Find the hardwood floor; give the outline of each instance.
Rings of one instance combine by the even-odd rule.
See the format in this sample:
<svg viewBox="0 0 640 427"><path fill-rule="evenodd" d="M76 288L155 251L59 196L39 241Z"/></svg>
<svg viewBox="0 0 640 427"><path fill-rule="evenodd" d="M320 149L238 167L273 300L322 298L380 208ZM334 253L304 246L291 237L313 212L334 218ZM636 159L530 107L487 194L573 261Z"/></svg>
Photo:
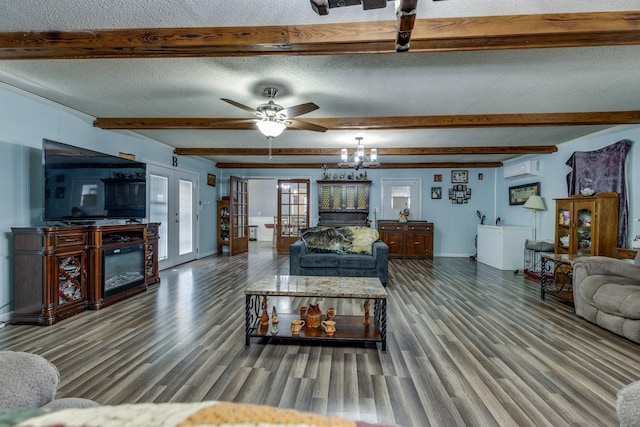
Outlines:
<svg viewBox="0 0 640 427"><path fill-rule="evenodd" d="M432 260L389 260L388 335L387 354L371 346L337 346L270 344L254 339L250 348L244 348L244 287L263 274L288 274L288 255L272 253L270 242L252 243L249 254L205 258L161 272L161 284L144 293L98 311L88 311L49 327L10 325L0 330L0 349L39 353L57 365L62 376L57 397L76 396L94 399L104 405L118 403L220 400L266 404L401 426L616 426L615 395L623 385L640 378L640 347L574 316L572 307L550 297L541 302L536 281L462 258L436 258ZM321 301L321 307L335 306L338 313L359 312L361 301ZM274 302L282 312L308 302L280 299Z"/></svg>

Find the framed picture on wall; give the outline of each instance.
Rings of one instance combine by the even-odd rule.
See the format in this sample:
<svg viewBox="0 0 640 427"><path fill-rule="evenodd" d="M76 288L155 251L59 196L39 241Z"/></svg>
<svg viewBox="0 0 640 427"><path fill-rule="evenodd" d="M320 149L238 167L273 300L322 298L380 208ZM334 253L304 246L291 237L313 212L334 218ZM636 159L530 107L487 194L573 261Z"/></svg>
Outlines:
<svg viewBox="0 0 640 427"><path fill-rule="evenodd" d="M463 184L468 183L468 171L466 170L452 170L451 175L451 183L458 183Z"/></svg>
<svg viewBox="0 0 640 427"><path fill-rule="evenodd" d="M441 199L442 197L442 187L431 187L431 198L434 199Z"/></svg>
<svg viewBox="0 0 640 427"><path fill-rule="evenodd" d="M207 174L207 185L215 187L216 185L216 175L211 174Z"/></svg>
<svg viewBox="0 0 640 427"><path fill-rule="evenodd" d="M526 201L531 195L541 195L540 190L540 182L535 182L537 183L533 183L516 186L509 187L509 205L523 205Z"/></svg>

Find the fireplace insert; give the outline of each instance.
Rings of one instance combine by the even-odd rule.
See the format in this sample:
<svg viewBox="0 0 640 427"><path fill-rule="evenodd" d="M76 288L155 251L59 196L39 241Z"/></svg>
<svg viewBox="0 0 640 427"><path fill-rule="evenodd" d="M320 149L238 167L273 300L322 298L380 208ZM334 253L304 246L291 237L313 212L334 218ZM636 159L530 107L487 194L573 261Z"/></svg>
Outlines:
<svg viewBox="0 0 640 427"><path fill-rule="evenodd" d="M103 256L102 297L105 298L119 293L144 283L144 243L136 243L110 248L104 248L102 252Z"/></svg>

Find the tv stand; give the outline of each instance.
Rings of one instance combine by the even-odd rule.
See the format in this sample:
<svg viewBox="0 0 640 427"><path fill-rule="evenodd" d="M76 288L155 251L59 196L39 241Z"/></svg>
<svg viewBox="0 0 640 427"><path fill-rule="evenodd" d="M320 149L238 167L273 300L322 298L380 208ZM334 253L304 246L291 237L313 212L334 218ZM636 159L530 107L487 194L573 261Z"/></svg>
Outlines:
<svg viewBox="0 0 640 427"><path fill-rule="evenodd" d="M23 324L50 325L88 309L100 309L137 293L145 291L149 285L159 283L158 262L158 223L144 224L104 225L78 225L47 227L13 228L14 242L14 303L15 307L11 323ZM102 293L103 259L103 251L128 245L139 243L144 246L143 264L144 283L107 297Z"/></svg>

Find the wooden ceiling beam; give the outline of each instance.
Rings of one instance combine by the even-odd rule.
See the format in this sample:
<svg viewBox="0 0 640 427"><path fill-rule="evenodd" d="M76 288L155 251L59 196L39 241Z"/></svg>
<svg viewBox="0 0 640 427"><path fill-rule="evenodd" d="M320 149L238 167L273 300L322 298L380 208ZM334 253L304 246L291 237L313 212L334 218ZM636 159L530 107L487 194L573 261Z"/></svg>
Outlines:
<svg viewBox="0 0 640 427"><path fill-rule="evenodd" d="M423 163L391 163L381 164L378 169L416 169L451 168L496 168L504 166L502 162L425 162ZM216 167L223 169L311 169L315 168L320 169L324 167L324 164L314 163L276 163L266 162L264 163L216 163ZM335 163L326 165L328 168L337 169L338 165Z"/></svg>
<svg viewBox="0 0 640 427"><path fill-rule="evenodd" d="M535 146L487 146L465 147L418 147L396 148L378 148L378 155L459 155L482 154L544 154L556 152L557 147L553 145L537 145ZM184 155L222 155L245 156L266 156L270 153L268 148L175 148L173 154ZM270 150L273 156L317 156L322 155L340 157L340 148L274 148Z"/></svg>
<svg viewBox="0 0 640 427"><path fill-rule="evenodd" d="M514 114L443 115L429 116L337 118L305 118L303 121L325 127L330 130L388 130L421 129L505 127L563 126L601 125L640 124L640 111L612 111L605 112L530 113ZM94 122L94 126L104 129L200 129L239 130L256 129L250 120L239 122L231 118L97 118Z"/></svg>
<svg viewBox="0 0 640 427"><path fill-rule="evenodd" d="M382 53L396 53L395 42L399 30L397 21L281 26L234 27L158 28L71 31L25 31L0 33L0 59L75 59L98 58L183 57L204 57L274 55ZM640 11L622 12L594 12L580 13L424 19L415 20L411 33L411 52L465 50L542 48L640 44Z"/></svg>

